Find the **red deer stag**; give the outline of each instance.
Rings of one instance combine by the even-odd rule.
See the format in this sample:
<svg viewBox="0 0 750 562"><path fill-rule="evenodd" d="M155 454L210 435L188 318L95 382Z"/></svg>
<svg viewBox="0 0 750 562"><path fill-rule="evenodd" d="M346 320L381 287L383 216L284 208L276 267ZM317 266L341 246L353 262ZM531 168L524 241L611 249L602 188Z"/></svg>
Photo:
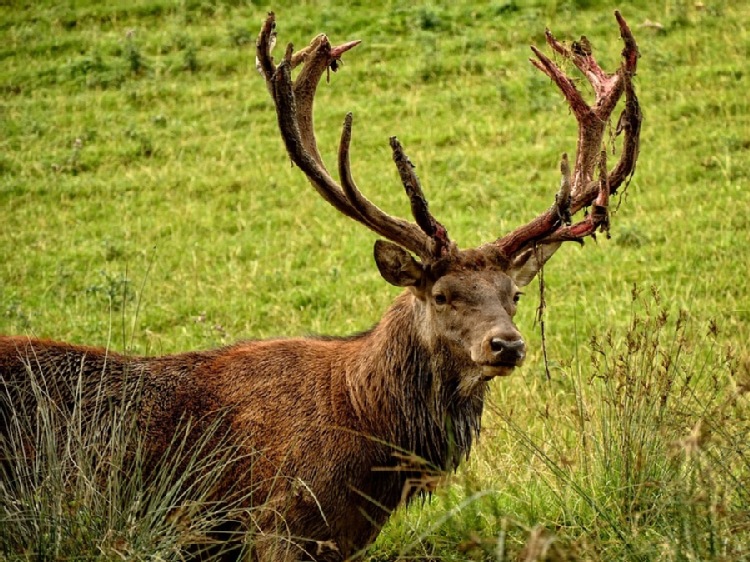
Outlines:
<svg viewBox="0 0 750 562"><path fill-rule="evenodd" d="M513 321L520 293L564 241L578 241L608 227L608 198L633 174L638 154L641 116L632 81L638 58L637 45L623 17L615 12L624 46L622 63L613 75L602 71L585 39L566 47L547 32L547 42L556 53L579 69L593 88L596 100L589 106L569 77L549 58L533 47L535 65L559 87L579 123L574 167L563 155L561 188L552 207L500 239L461 251L430 212L412 165L395 137L390 139L394 159L411 205L414 223L388 215L363 196L353 180L348 159L353 117L346 115L338 156L340 184L331 177L318 152L313 124L313 99L320 79L357 41L333 48L324 34L296 53L290 45L278 67L270 54L276 39L274 14L269 14L257 40L257 63L275 104L281 135L291 158L323 198L341 212L389 241L375 241L374 259L383 279L405 289L372 330L346 338L312 337L243 342L222 349L160 357L127 357L107 350L21 337L0 338L0 394L18 402L33 400L27 387L30 370L62 380L84 376L84 384L107 385L117 397L128 381L137 380L142 398L137 422L153 459L164 454L180 422L186 419L208 420L223 411L222 431L253 464L233 464L227 479L234 489L252 490L252 504L268 508L251 511L255 558L262 560L341 560L351 558L373 541L393 510L420 490L412 484L427 470L449 471L467 456L478 433L488 380L509 374L525 359L525 343ZM625 102L616 130L624 136L619 163L608 171L602 141L615 106L624 93ZM0 430L7 430L11 404L0 403ZM579 222L571 223L571 215L589 206L590 210ZM73 400L70 392L60 394L59 403ZM223 499L229 488L216 490L217 499ZM291 75L296 66L302 67L294 81Z"/></svg>

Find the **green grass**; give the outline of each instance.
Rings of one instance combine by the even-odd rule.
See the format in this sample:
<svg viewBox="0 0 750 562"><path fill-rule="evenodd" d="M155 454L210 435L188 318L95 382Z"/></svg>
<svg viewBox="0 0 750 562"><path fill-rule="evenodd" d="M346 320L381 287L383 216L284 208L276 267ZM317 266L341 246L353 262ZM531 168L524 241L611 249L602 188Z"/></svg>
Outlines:
<svg viewBox="0 0 750 562"><path fill-rule="evenodd" d="M191 431L192 420L186 420L175 433L165 456L158 463L155 477L146 474L146 448L135 422L135 413L140 407L138 385L122 391L122 400L114 402L104 382L95 388L84 388L83 373L75 380L57 385L31 362L27 366L30 393L34 399L7 407L10 394L0 393L2 413L13 410L14 416L0 419L5 427L0 445L0 558L14 560L116 559L139 560L182 560L188 552L198 553L210 548L223 550L216 530L224 527L225 539L232 531L231 522L253 510L239 504L251 494L246 489L234 500L218 503L210 495L241 457L226 439L216 439L222 416L209 424L206 432L197 437ZM71 389L77 404L86 403L86 408L60 408L59 397Z"/></svg>
<svg viewBox="0 0 750 562"><path fill-rule="evenodd" d="M641 155L635 176L613 220L612 239L563 248L546 269L547 341L552 380L547 382L534 315L537 297L529 291L517 321L531 348L528 364L510 379L494 382L483 438L472 460L434 500L398 514L369 554L374 561L405 557L447 560L508 557L532 536L541 545L549 532L556 537L549 555L589 559L737 559L749 556L732 537L747 537L746 404L731 400L750 336L750 299L747 288L750 199L749 5L726 0L611 3L603 0L458 2L279 2L269 6L245 2L140 0L131 2L11 3L0 6L0 333L28 334L148 354L212 347L235 339L313 333L346 334L372 326L398 291L382 282L371 259L373 235L332 211L288 163L267 91L254 66L254 39L267 9L276 10L281 41L303 45L322 30L335 41L364 40L318 93L316 121L323 156L332 163L344 112L354 111L353 169L362 191L389 212L408 217L408 206L390 157L387 138L396 133L417 166L433 211L463 248L493 239L548 207L556 191L560 153L574 151L575 123L554 86L527 62L529 44L543 45L545 26L566 41L587 34L604 68L615 68L621 47L612 11L618 6L633 28L642 53L636 85L644 111ZM645 389L626 411L611 403L618 375L659 382L643 339L630 351L634 316L654 321L667 312L656 356L668 357L682 340L675 381L691 377L679 408L656 412ZM700 420L712 437L690 454L679 456L669 445L686 438ZM592 366L592 336L611 357L642 357L624 371L605 361ZM642 450L653 472L625 472L628 459ZM651 513L631 498L660 482ZM657 288L660 297L632 298L632 285Z"/></svg>

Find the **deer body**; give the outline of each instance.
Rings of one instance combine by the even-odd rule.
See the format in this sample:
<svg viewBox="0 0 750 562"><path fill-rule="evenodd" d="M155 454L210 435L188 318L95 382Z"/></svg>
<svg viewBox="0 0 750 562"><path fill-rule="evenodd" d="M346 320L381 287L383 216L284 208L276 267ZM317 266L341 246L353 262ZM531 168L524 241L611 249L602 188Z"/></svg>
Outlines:
<svg viewBox="0 0 750 562"><path fill-rule="evenodd" d="M37 376L52 391L54 406L66 410L91 408L90 397L98 392L113 401L139 396L134 416L144 441L146 477L157 477L161 460L171 455L173 439L188 422L190 439L209 434L209 448L230 445L236 456L213 491L217 502L240 496L247 506L246 527L253 529L252 546L257 561L348 560L373 541L393 510L418 492L431 491L438 474L456 468L478 435L488 381L509 374L525 360L525 344L513 321L520 293L564 241L577 241L608 227L607 198L632 174L638 154L641 115L631 80L639 53L625 21L616 13L625 47L621 69L610 76L596 64L587 42L570 50L547 33L550 46L582 71L594 89L597 101L589 107L570 79L548 58L535 49L536 65L559 86L580 125L574 171L563 156L561 189L552 208L503 237L473 249L460 250L430 211L413 167L395 136L391 140L394 158L414 215L415 223L387 215L362 195L352 177L349 161L353 117L346 117L339 152L340 183L335 182L320 158L313 128L313 97L321 76L358 42L332 47L323 34L295 54L290 46L278 67L270 55L276 36L274 14L268 16L257 41L257 64L274 102L281 134L290 156L319 194L339 211L386 239L375 242L374 257L380 274L388 283L405 289L371 331L346 338L297 338L242 342L222 349L160 357L129 357L101 349L19 337L0 337L0 446L19 410L33 416L35 399L30 380ZM616 104L624 93L625 108L617 128L624 133L620 160L610 173L602 146L605 129ZM571 215L589 205L593 211L571 226ZM291 69L303 65L295 81Z"/></svg>
<svg viewBox="0 0 750 562"><path fill-rule="evenodd" d="M407 480L419 481L420 472L452 468L467 454L478 431L487 381L471 359L454 353L456 341L425 341L423 334L430 331L420 302L408 291L396 300L373 330L348 338L296 338L246 342L217 350L160 357L130 357L100 349L18 337L0 337L0 380L9 388L20 388L27 379L27 368L55 377L59 388L72 388L81 373L84 387L97 388L103 378L112 396L121 397L126 386L137 387L142 397L139 424L146 436L152 467L165 454L185 417L202 421L225 409L228 432L237 436L235 446L246 449L248 462L235 465L225 476L239 489L253 489L252 504L260 507L253 523L270 534L285 532L299 542L291 552L272 541L266 547L259 536L260 560L291 558L305 551L316 552L304 543L336 545L335 556L350 557L371 542L394 508L421 488ZM73 409L74 392L61 395L65 409ZM420 462L415 466L402 465L407 452ZM460 389L460 381L470 377L475 382ZM0 412L0 420L7 419L8 412Z"/></svg>

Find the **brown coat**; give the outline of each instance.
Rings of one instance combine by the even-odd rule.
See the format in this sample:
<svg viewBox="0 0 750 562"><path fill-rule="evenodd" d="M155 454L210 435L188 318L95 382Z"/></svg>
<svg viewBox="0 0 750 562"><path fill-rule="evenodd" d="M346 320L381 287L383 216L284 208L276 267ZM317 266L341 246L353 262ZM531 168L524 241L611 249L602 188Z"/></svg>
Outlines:
<svg viewBox="0 0 750 562"><path fill-rule="evenodd" d="M13 405L31 401L29 369L48 381L65 409L73 408L77 378L83 376L83 388L99 388L103 379L109 396L119 399L140 392L139 426L145 435L151 466L156 466L185 419L201 420L205 428L220 412L226 412L226 424L217 432L230 431L236 446L247 453L248 462L234 464L226 477L226 487L252 491L253 523L267 535L282 531L297 539L299 546L313 553L323 542L339 551L328 556L348 558L372 541L394 508L419 490L416 484L423 473L454 467L468 452L478 431L486 382L480 379L470 395L459 396L458 383L466 365L456 364L449 353L432 353L420 340L414 320L416 298L408 292L398 299L379 324L369 332L348 338L281 339L244 342L219 350L158 357L129 357L102 349L17 337L0 337L0 388L12 390ZM283 548L276 540L265 546L260 536L259 545L266 553ZM9 419L9 403L0 400L0 421ZM276 552L261 559L287 558ZM288 559L301 555L295 547ZM412 457L412 471L403 467Z"/></svg>

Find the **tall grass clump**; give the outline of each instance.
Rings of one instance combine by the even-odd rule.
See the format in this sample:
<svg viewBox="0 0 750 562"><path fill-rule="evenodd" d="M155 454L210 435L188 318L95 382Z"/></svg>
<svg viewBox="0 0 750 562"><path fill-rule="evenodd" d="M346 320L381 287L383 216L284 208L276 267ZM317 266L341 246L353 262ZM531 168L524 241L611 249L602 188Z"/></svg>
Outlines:
<svg viewBox="0 0 750 562"><path fill-rule="evenodd" d="M65 381L51 373L40 372L31 362L26 368L27 381L0 381L0 489L0 560L46 560L110 558L133 560L180 560L198 555L220 553L227 538L242 542L246 536L228 537L227 533L241 533L236 522L247 518L247 495L227 489L226 501L216 501L215 491L241 457L224 439L215 439L222 416L207 424L208 430L194 431L195 420L184 420L163 457L150 460L137 419L144 402L138 385L123 384L120 396L113 396L104 372L99 386L84 385L83 365L77 380ZM63 397L73 395L72 405Z"/></svg>
<svg viewBox="0 0 750 562"><path fill-rule="evenodd" d="M750 464L747 437L750 426L750 408L747 366L733 349L718 349L716 323L698 329L685 311L670 315L655 289L650 299L642 298L634 288L631 319L624 333L611 331L590 341L590 362L576 361L567 376L573 391L543 415L537 427L520 426L509 412L496 408L514 441L532 467L532 481L525 483L526 490L512 497L508 509L515 514L529 512L523 502L534 501L536 522L553 531L569 553L609 560L736 560L749 555L750 536Z"/></svg>

